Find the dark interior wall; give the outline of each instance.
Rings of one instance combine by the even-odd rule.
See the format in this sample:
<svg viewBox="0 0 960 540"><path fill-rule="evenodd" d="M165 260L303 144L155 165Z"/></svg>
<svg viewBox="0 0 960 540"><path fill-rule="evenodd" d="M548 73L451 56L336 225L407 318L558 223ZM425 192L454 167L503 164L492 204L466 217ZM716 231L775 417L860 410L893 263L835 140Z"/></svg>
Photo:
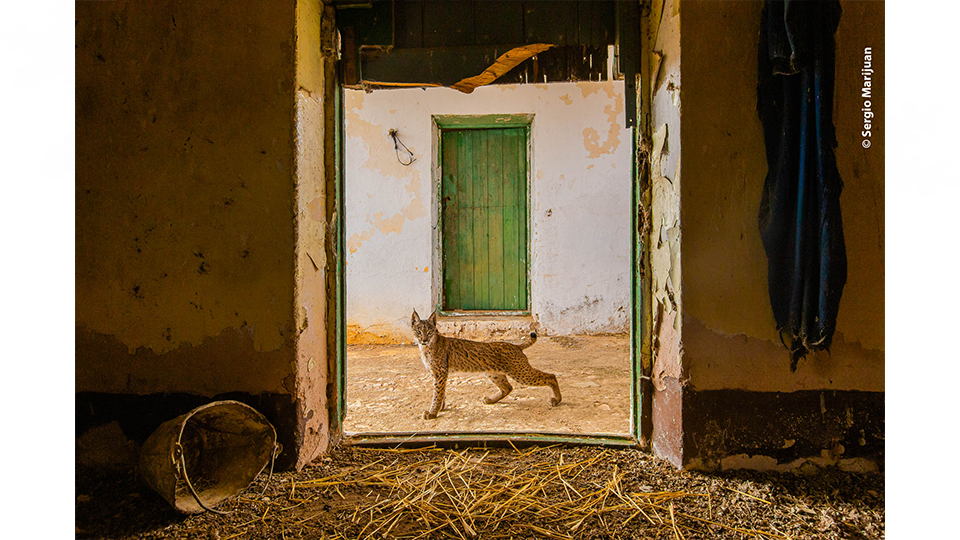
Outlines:
<svg viewBox="0 0 960 540"><path fill-rule="evenodd" d="M76 391L85 395L158 395L175 392L208 397L231 392L279 403L294 393L295 324L294 307L295 270L294 149L295 117L295 3L255 0L240 2L76 2Z"/></svg>
<svg viewBox="0 0 960 540"><path fill-rule="evenodd" d="M779 341L767 291L767 263L759 233L757 217L766 168L761 125L756 110L757 56L761 2L683 2L681 12L683 153L681 192L683 279L682 361L686 380L684 395L685 464L713 468L731 465L754 466L756 454L770 455L779 447L795 450L777 453L778 463L820 453L846 441L836 459L882 452L884 369L884 140L882 122L874 124L870 148L863 148L862 74L865 47L872 47L874 70L872 109L883 119L883 82L884 4L880 2L842 2L843 13L837 35L835 118L838 141L837 162L844 185L841 200L848 261L848 274L831 351L811 354L791 374L787 352ZM757 414L743 414L744 402Z"/></svg>
<svg viewBox="0 0 960 540"><path fill-rule="evenodd" d="M842 2L843 13L837 35L837 57L835 95L835 119L838 141L836 156L844 187L841 198L848 262L848 277L841 303L832 353L817 353L800 362L796 375L791 373L776 331L767 291L767 263L760 238L757 218L761 192L767 169L761 127L756 110L757 48L761 4L753 2L685 2L683 37L683 145L699 151L684 154L683 202L684 312L690 323L684 330L686 359L692 380L698 389L736 388L769 391L826 389L883 390L884 286L884 163L882 126L874 130L871 148L863 149L861 100L863 47L872 46L880 63L883 44L883 2ZM876 111L883 111L882 83L877 85L872 105ZM734 335L746 338L737 343L727 343Z"/></svg>

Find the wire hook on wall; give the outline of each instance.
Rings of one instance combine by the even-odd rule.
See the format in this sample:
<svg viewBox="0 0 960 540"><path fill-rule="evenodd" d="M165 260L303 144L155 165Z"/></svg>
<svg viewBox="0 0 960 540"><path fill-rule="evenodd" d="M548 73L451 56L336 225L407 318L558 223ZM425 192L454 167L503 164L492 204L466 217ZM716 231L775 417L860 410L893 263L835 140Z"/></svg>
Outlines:
<svg viewBox="0 0 960 540"><path fill-rule="evenodd" d="M416 161L413 152L408 149L400 140L396 129L389 129L389 135L394 139L395 150L398 160L403 166L408 166ZM401 146L408 155L409 153L409 160L405 162L400 156L399 150Z"/></svg>

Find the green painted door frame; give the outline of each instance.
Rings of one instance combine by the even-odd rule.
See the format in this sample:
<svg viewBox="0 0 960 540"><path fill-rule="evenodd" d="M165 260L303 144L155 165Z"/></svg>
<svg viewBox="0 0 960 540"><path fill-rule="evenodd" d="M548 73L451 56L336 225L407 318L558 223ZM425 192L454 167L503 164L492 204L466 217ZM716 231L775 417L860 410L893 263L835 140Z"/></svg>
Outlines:
<svg viewBox="0 0 960 540"><path fill-rule="evenodd" d="M343 217L345 213L344 192L345 181L344 157L344 88L341 62L336 62L336 83L334 91L334 114L336 119L334 129L334 164L335 185L333 194L335 198L334 222L327 230L332 232L331 244L336 260L336 275L334 280L336 309L335 313L336 335L336 359L334 365L335 398L328 393L328 400L334 400L335 410L331 416L330 429L338 437L342 437L342 427L346 412L346 313L345 226Z"/></svg>
<svg viewBox="0 0 960 540"><path fill-rule="evenodd" d="M649 0L617 3L617 30L621 65L626 79L625 126L631 127L633 187L631 197L633 205L631 243L631 356L633 371L631 390L632 408L630 434L626 436L560 434L556 433L396 433L378 434L366 433L349 437L344 442L348 444L374 445L467 444L507 443L550 444L556 442L649 447L652 428L652 387L650 376L652 369L651 338L652 334L650 290L649 251L651 197L648 148L651 132L649 99L652 95L650 56L642 52L652 50L648 13L652 10ZM345 298L344 219L335 218L343 215L343 189L345 174L343 167L343 108L344 68L342 59L338 64L336 99L338 121L336 137L337 164L335 193L337 210L331 223L333 246L329 249L338 262L335 289L337 341L331 391L337 392L331 423L331 432L339 431L346 408ZM483 115L479 116L437 116L433 117L438 133L443 129L498 128L524 125L528 135L533 115Z"/></svg>

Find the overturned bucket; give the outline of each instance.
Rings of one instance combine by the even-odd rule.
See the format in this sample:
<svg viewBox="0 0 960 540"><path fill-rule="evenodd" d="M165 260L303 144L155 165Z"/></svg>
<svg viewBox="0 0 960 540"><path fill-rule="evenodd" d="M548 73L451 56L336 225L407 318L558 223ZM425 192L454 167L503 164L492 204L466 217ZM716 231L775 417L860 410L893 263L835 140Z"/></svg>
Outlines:
<svg viewBox="0 0 960 540"><path fill-rule="evenodd" d="M263 415L248 405L235 401L217 401L199 407L161 425L144 443L140 457L140 474L145 482L178 510L185 513L196 513L206 510L219 513L214 507L238 494L252 483L255 478L269 463L272 476L274 460L282 448L276 441L276 431Z"/></svg>

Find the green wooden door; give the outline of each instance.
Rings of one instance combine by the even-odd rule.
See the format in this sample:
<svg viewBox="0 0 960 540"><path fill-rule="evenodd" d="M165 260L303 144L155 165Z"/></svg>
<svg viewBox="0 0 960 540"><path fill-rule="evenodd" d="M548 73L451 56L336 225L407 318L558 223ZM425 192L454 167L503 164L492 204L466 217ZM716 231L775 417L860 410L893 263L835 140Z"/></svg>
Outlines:
<svg viewBox="0 0 960 540"><path fill-rule="evenodd" d="M488 129L445 129L441 131L441 184L443 285L443 310L528 311L527 231L527 127Z"/></svg>

